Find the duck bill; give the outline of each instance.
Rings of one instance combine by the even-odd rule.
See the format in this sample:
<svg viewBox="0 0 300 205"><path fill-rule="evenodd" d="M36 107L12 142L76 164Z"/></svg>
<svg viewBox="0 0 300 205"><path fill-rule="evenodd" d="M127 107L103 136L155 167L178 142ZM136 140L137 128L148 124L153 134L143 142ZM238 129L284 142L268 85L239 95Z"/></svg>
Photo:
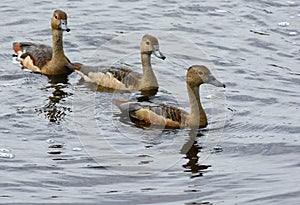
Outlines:
<svg viewBox="0 0 300 205"><path fill-rule="evenodd" d="M208 81L205 83L211 84L217 87L221 87L225 88L226 87L225 84L224 84L219 81L211 74L208 76Z"/></svg>
<svg viewBox="0 0 300 205"><path fill-rule="evenodd" d="M61 19L60 24L60 28L61 30L69 32L70 30L67 26L67 20Z"/></svg>
<svg viewBox="0 0 300 205"><path fill-rule="evenodd" d="M153 54L157 57L163 60L164 60L167 58L160 52L159 47L158 45L154 45L153 48Z"/></svg>

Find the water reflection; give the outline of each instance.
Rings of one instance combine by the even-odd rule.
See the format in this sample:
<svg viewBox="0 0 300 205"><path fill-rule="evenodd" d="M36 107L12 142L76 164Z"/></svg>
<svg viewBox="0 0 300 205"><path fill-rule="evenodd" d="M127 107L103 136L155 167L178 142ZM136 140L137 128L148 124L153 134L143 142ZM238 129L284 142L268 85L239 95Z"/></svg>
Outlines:
<svg viewBox="0 0 300 205"><path fill-rule="evenodd" d="M70 107L65 103L59 103L62 101L67 98L67 97L72 95L73 94L65 91L63 90L68 87L68 83L67 85L68 79L64 76L58 76L60 77L53 78L49 78L49 83L51 84L41 89L48 91L46 90L53 90L52 94L48 98L47 102L43 107L39 108L36 109L36 112L44 114L46 118L48 118L50 122L58 123L59 124L69 112L72 112L71 107Z"/></svg>
<svg viewBox="0 0 300 205"><path fill-rule="evenodd" d="M203 176L203 173L212 165L207 165L199 164L199 158L198 154L200 154L201 150L203 147L199 145L198 146L197 138L203 136L203 134L198 131L192 130L191 130L189 134L190 136L189 140L185 143L181 149L181 153L186 155L184 158L188 159L188 162L182 166L186 169L185 172L191 172L192 174L191 178Z"/></svg>

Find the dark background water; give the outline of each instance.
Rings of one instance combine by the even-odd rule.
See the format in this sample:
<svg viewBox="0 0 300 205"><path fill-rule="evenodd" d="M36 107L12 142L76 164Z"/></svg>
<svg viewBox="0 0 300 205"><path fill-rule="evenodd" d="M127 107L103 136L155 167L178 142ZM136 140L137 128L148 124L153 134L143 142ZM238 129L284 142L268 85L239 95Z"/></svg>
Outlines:
<svg viewBox="0 0 300 205"><path fill-rule="evenodd" d="M184 2L180 1L71 1L62 2L44 1L21 1L15 2L3 0L1 4L0 90L1 97L0 120L0 188L0 203L48 203L149 204L298 204L300 200L299 175L300 130L299 121L300 74L299 63L300 58L299 33L300 5L298 1L245 1L241 0L195 1ZM228 87L224 90L205 85L201 92L203 104L207 111L210 123L208 128L195 133L188 130L168 131L138 128L120 118L118 110L111 102L112 98L135 98L134 94L95 92L93 86L82 82L76 73L69 76L68 83L52 84L46 77L24 71L11 57L13 41L33 41L51 45L50 19L54 9L66 10L69 18L68 22L71 32L64 35L65 54L73 61L99 65L103 64L126 63L139 67L139 40L144 33L154 34L159 38L161 51L166 53L167 61L153 60L153 66L161 87L154 101L176 103L188 110L188 103L184 81L186 68L192 64L205 64Z"/></svg>

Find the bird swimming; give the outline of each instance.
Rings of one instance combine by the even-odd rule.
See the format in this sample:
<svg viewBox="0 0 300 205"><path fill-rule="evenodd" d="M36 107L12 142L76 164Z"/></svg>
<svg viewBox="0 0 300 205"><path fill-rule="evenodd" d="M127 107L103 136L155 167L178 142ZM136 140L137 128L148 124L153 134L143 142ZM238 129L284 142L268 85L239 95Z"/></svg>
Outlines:
<svg viewBox="0 0 300 205"><path fill-rule="evenodd" d="M40 73L46 75L52 76L59 75L68 75L74 71L74 66L66 56L65 57L63 46L63 31L69 32L70 30L67 25L67 15L64 11L60 10L55 10L52 17L51 21L52 35L52 47L47 45L34 43L30 42L13 42L13 49L18 61L20 61L23 67L33 72Z"/></svg>
<svg viewBox="0 0 300 205"><path fill-rule="evenodd" d="M205 128L208 124L207 117L205 111L202 106L200 96L200 85L205 84L211 84L215 86L225 88L225 85L219 81L215 78L207 67L200 65L194 65L189 67L186 75L186 82L187 90L189 98L190 106L190 112L172 105L162 104L158 104L138 102L133 102L121 100L115 100L115 105L117 105L123 114L127 114L133 122L139 125L146 126L157 126L162 127L168 129L175 129L187 127L194 128Z"/></svg>
<svg viewBox="0 0 300 205"><path fill-rule="evenodd" d="M79 74L85 81L95 83L100 86L116 90L131 91L135 90L146 91L153 90L157 92L159 87L156 76L152 68L151 61L151 54L163 60L166 58L159 50L159 43L157 38L151 35L147 34L142 37L140 45L140 51L143 73L136 72L132 70L127 68L117 67L95 66L86 66L82 65L75 68Z"/></svg>

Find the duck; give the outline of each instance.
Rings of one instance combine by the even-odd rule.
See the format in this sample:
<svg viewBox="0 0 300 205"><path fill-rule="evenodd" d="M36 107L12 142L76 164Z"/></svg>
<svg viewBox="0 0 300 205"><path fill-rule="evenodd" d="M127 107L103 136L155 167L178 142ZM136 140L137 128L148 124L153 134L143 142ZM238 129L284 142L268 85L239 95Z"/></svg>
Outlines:
<svg viewBox="0 0 300 205"><path fill-rule="evenodd" d="M157 91L159 87L157 79L155 74L152 68L151 61L151 55L153 54L160 59L165 60L166 58L162 53L159 48L159 43L157 38L149 34L145 34L142 38L140 45L140 51L142 67L143 73L136 72L128 68L111 66L110 67L102 66L86 66L84 65L80 66L76 66L75 70L84 80L88 82L95 83L100 86L111 89L115 90L132 91L138 90L143 92L152 91Z"/></svg>
<svg viewBox="0 0 300 205"><path fill-rule="evenodd" d="M202 65L193 65L188 68L186 76L186 82L187 92L189 97L190 107L190 112L176 106L167 104L156 104L149 102L135 102L124 100L114 100L114 104L120 109L122 115L128 116L131 121L140 126L163 127L166 129L176 129L189 127L198 129L201 128L205 128L208 124L207 117L205 111L202 106L200 99L200 85L205 84L210 84L219 87L225 88L225 84L224 84L217 80L207 67Z"/></svg>
<svg viewBox="0 0 300 205"><path fill-rule="evenodd" d="M20 62L23 67L24 68L36 73L38 73L50 76L63 75L68 75L74 71L74 65L70 61L65 55L63 47L63 31L69 32L70 30L67 25L67 15L64 11L60 10L55 10L52 17L51 21L52 35L52 47L47 45L34 43L30 42L14 42L13 45L14 54Z"/></svg>

